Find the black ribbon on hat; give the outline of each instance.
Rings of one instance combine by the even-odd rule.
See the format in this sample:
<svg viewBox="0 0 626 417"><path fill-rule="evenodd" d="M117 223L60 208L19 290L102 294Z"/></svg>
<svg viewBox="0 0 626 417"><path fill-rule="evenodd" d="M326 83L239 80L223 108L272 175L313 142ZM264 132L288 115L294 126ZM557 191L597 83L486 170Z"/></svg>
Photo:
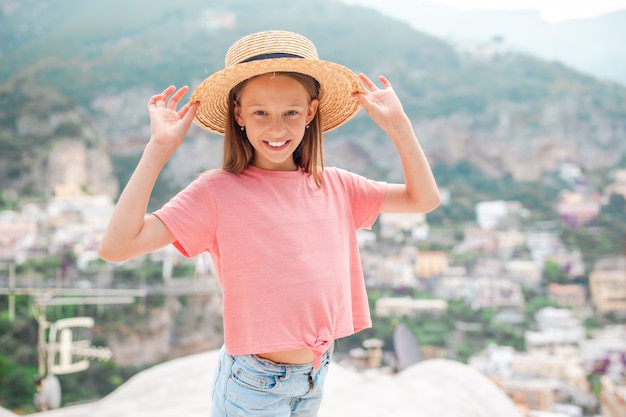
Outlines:
<svg viewBox="0 0 626 417"><path fill-rule="evenodd" d="M300 58L302 59L303 57L298 55L287 53L265 53L267 54L263 54L257 55L246 59L246 60L239 62L241 63L245 63L260 60L278 58Z"/></svg>

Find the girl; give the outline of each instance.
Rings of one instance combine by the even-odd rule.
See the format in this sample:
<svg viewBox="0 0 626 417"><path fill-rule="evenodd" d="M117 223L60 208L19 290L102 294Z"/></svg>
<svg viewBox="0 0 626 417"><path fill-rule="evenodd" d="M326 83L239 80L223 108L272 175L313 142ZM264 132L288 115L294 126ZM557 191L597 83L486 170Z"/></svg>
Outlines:
<svg viewBox="0 0 626 417"><path fill-rule="evenodd" d="M173 243L185 256L193 257L206 250L211 254L223 295L224 342L213 389L213 416L314 416L319 408L324 380L334 341L371 326L356 238L356 229L370 227L380 212L429 212L439 205L439 194L431 170L410 122L388 80L381 76L382 90L363 74L357 76L342 65L318 59L314 45L301 35L282 31L269 31L249 35L234 43L226 55L226 68L205 79L193 93L189 103L176 110L188 87L177 90L172 86L148 100L151 136L135 171L119 199L98 251L103 259L117 263ZM370 180L337 168L323 168L322 133L345 123L362 107L395 144L402 162L405 184L390 184ZM159 173L183 139L193 119L202 126L225 137L222 169L204 173L154 214L145 217L150 194Z"/></svg>

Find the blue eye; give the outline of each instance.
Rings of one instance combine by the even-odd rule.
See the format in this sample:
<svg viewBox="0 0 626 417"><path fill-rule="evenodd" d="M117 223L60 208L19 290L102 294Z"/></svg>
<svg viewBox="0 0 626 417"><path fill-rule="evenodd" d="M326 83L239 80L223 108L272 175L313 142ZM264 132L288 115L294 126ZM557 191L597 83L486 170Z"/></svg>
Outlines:
<svg viewBox="0 0 626 417"><path fill-rule="evenodd" d="M286 115L290 116L299 114L298 113L298 111L294 110L289 110L291 111L287 111L286 114Z"/></svg>

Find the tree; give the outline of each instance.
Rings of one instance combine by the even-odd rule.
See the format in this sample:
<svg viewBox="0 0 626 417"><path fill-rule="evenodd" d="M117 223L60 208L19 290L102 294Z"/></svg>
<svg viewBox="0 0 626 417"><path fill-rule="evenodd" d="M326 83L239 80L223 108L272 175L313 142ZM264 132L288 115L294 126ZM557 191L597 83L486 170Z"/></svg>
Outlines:
<svg viewBox="0 0 626 417"><path fill-rule="evenodd" d="M545 264L542 276L542 280L545 286L551 283L565 284L571 281L571 277L561 268L560 264L552 260L548 260Z"/></svg>
<svg viewBox="0 0 626 417"><path fill-rule="evenodd" d="M526 314L528 318L533 318L536 313L541 309L547 307L559 307L558 303L548 298L539 296L527 302L525 309Z"/></svg>

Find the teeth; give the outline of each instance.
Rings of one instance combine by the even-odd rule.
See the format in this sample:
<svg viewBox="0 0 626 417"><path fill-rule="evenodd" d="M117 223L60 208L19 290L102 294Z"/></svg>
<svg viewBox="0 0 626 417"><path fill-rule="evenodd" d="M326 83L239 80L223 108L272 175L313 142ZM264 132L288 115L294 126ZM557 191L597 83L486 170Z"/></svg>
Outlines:
<svg viewBox="0 0 626 417"><path fill-rule="evenodd" d="M267 142L270 146L275 147L280 147L286 144L288 142L286 141L283 141L279 142Z"/></svg>

